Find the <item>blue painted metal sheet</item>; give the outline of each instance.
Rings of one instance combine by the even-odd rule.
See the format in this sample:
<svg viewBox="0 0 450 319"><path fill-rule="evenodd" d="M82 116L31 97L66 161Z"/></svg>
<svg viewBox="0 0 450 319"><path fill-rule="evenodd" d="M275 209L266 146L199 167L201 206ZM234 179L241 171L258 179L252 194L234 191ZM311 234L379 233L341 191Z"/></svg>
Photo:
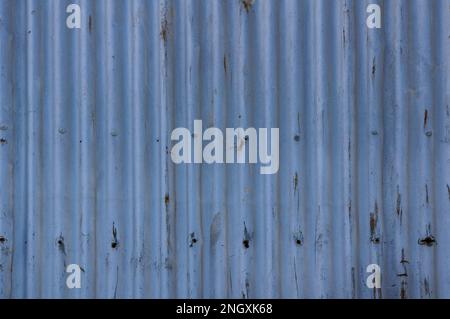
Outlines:
<svg viewBox="0 0 450 319"><path fill-rule="evenodd" d="M225 0L148 0L0 0L0 297L114 298L219 297L246 298L409 298L450 297L450 80L450 0ZM280 167L276 174L262 175L255 164L175 164L171 159L171 131L181 126L192 130L195 119L202 120L204 128L280 128ZM82 266L81 289L68 289L66 268L70 263ZM378 264L381 270L381 289L367 288L367 265ZM378 4L381 9L381 28L367 28L367 5ZM67 28L67 6L72 3L80 5L80 28Z"/></svg>

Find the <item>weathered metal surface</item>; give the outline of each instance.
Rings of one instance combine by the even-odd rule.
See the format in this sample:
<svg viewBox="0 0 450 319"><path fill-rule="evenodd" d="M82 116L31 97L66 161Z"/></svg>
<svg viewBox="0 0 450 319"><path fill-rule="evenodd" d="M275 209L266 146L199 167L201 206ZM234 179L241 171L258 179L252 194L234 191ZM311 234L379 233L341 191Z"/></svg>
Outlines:
<svg viewBox="0 0 450 319"><path fill-rule="evenodd" d="M450 112L449 108L450 0L341 0L281 1L258 0L196 1L0 0L0 298L41 297L147 297L319 298L334 297L391 298L450 297ZM192 127L194 119L201 119L206 127L280 127L280 168L276 175L260 175L258 165L216 164L174 164L170 157L170 132L177 127ZM373 290L366 287L366 266L378 263L382 272L382 290ZM67 289L65 266L72 263L82 266L81 289ZM382 28L368 29L366 6L372 2L382 7ZM81 29L68 29L66 8L71 2L81 5Z"/></svg>

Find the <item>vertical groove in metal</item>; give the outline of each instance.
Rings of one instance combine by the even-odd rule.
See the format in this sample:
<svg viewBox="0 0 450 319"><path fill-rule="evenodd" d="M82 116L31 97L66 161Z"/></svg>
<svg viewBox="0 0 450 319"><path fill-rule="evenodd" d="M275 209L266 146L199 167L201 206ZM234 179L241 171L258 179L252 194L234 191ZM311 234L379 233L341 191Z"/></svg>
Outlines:
<svg viewBox="0 0 450 319"><path fill-rule="evenodd" d="M189 297L278 298L409 298L450 297L450 167L450 111L449 107L450 5L449 0L335 0L232 0L222 1L166 0L152 1L72 0L3 0L0 9L0 297L137 298ZM195 119L202 119L204 131L207 127L280 128L280 168L276 175L261 175L257 164L174 164L170 157L172 129L183 126L193 132ZM65 271L68 264L79 264L82 268L82 289L67 289ZM378 291L366 287L366 266L378 263L382 272L382 288ZM374 2L382 7L382 29L368 29L366 6ZM66 28L66 8L71 2L81 5L81 29Z"/></svg>

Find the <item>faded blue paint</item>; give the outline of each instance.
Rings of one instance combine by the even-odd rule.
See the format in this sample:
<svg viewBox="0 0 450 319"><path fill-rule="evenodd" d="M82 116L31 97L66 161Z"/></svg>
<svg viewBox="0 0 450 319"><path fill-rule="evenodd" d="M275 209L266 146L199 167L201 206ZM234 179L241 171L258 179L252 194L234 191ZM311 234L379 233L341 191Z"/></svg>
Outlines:
<svg viewBox="0 0 450 319"><path fill-rule="evenodd" d="M163 298L168 297L299 298L450 297L450 112L449 108L450 0L335 0L178 1L0 0L0 298L45 297ZM205 125L219 127L280 127L280 169L277 175L260 175L258 165L174 165L170 159L170 132L177 127L192 127L194 119L202 119ZM376 292L366 287L366 265L378 263L382 270L382 290ZM83 268L81 289L67 289L65 265L76 263ZM366 28L366 7L371 2L382 6L382 29ZM66 28L67 4L80 3L82 21L80 30Z"/></svg>

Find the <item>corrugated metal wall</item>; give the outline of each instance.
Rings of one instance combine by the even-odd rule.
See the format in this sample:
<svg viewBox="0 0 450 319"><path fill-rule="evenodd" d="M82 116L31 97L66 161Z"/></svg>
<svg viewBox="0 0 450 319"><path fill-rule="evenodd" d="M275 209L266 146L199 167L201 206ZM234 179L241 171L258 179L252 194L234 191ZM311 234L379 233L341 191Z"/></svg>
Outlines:
<svg viewBox="0 0 450 319"><path fill-rule="evenodd" d="M450 78L450 1L446 0L298 0L157 1L43 0L0 0L0 297L152 297L315 298L340 297L387 298L450 297ZM226 164L174 164L170 157L170 132L177 127L192 128L194 119L202 119L204 127L280 127L280 169L276 175L260 175L258 165ZM382 268L382 290L375 291L366 287L366 266L374 262ZM73 262L83 268L81 289L67 289L65 267ZM382 9L382 29L369 29L366 25L368 3L378 3ZM81 6L81 29L66 28L66 8L71 2Z"/></svg>

